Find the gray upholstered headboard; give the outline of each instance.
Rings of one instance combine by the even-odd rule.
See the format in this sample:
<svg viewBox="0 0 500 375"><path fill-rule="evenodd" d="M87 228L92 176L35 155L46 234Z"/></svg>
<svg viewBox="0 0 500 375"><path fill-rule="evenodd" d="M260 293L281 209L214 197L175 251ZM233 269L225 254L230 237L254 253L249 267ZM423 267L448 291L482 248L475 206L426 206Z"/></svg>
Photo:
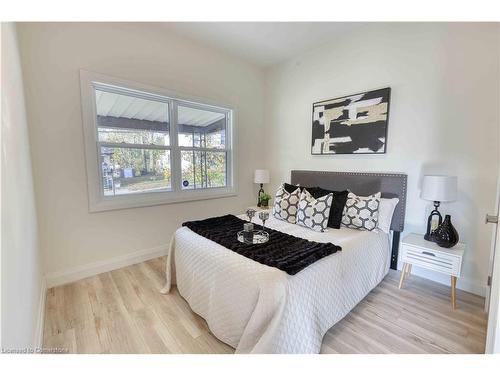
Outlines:
<svg viewBox="0 0 500 375"><path fill-rule="evenodd" d="M385 198L399 198L399 202L395 209L391 224L391 228L394 232L393 243L393 252L391 264L391 268L397 267L397 258L399 242L399 234L403 231L404 227L406 204L407 180L407 175L399 173L340 172L320 171L313 171L291 170L291 183L306 186L317 186L331 190L349 190L358 195L369 195L380 191Z"/></svg>
<svg viewBox="0 0 500 375"><path fill-rule="evenodd" d="M309 171L291 170L291 183L306 186L317 186L331 190L349 190L358 195L369 195L380 191L383 198L399 198L399 202L394 213L391 224L391 230L401 232L404 228L406 201L407 174L377 173L351 172L310 171Z"/></svg>

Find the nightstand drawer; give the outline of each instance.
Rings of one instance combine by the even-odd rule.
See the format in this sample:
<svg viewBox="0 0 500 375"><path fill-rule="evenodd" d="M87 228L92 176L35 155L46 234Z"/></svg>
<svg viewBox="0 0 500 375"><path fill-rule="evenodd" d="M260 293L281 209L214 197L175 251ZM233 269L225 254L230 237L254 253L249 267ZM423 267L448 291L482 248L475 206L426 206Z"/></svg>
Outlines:
<svg viewBox="0 0 500 375"><path fill-rule="evenodd" d="M402 246L402 262L408 263L423 267L451 275L458 276L460 272L461 259L459 257L441 252L424 249L405 244Z"/></svg>

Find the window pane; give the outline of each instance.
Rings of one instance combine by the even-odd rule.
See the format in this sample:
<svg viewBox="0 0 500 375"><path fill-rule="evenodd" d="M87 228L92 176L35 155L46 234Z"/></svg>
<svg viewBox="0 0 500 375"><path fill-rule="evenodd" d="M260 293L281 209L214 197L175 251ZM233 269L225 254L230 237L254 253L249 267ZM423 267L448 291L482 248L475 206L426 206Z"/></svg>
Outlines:
<svg viewBox="0 0 500 375"><path fill-rule="evenodd" d="M169 145L169 112L168 103L147 99L140 98L130 95L118 94L95 89L96 101L97 121L99 141L104 142L142 144Z"/></svg>
<svg viewBox="0 0 500 375"><path fill-rule="evenodd" d="M206 110L197 109L179 105L178 108L178 117L179 145L186 147L192 147L213 148L222 149L226 148L226 115L223 113Z"/></svg>
<svg viewBox="0 0 500 375"><path fill-rule="evenodd" d="M171 190L170 150L165 150L107 147L101 147L101 160L104 195L108 196L159 191Z"/></svg>
<svg viewBox="0 0 500 375"><path fill-rule="evenodd" d="M181 151L181 158L182 180L182 189L194 189L202 187L201 168L200 163L196 163L196 156L198 160L200 160L200 156L198 151Z"/></svg>
<svg viewBox="0 0 500 375"><path fill-rule="evenodd" d="M179 134L178 132L179 140L179 146L190 147L203 147L202 144L202 139L201 133L197 132L188 133L182 132L179 128Z"/></svg>
<svg viewBox="0 0 500 375"><path fill-rule="evenodd" d="M206 161L207 167L206 171L207 175L207 187L221 187L226 186L226 152L206 152Z"/></svg>
<svg viewBox="0 0 500 375"><path fill-rule="evenodd" d="M169 146L169 132L152 132L136 130L125 130L109 128L99 127L98 129L100 142L122 143L137 144L147 144L162 145Z"/></svg>
<svg viewBox="0 0 500 375"><path fill-rule="evenodd" d="M222 187L226 186L226 152L198 151L192 150L194 151L181 151L182 167L182 189L198 189L218 187Z"/></svg>

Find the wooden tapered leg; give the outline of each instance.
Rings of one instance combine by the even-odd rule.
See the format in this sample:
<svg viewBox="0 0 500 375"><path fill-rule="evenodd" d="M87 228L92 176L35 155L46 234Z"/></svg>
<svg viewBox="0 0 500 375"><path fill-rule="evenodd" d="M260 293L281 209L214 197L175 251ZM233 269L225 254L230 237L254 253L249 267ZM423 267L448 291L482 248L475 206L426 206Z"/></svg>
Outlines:
<svg viewBox="0 0 500 375"><path fill-rule="evenodd" d="M453 276L451 276L451 298L452 308L455 309L456 309L456 285L457 277Z"/></svg>
<svg viewBox="0 0 500 375"><path fill-rule="evenodd" d="M412 264L408 264L407 271L407 275L405 276L410 276L411 274L412 268Z"/></svg>
<svg viewBox="0 0 500 375"><path fill-rule="evenodd" d="M403 284L406 274L408 266L407 262L406 264L405 262L401 271L401 275L399 285L399 289L401 289L403 285Z"/></svg>

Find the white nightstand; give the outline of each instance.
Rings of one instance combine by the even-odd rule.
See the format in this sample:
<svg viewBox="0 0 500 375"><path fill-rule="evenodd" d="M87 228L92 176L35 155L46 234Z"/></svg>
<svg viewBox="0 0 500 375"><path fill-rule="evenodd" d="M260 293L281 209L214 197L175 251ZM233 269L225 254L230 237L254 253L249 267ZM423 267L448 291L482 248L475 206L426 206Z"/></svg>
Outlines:
<svg viewBox="0 0 500 375"><path fill-rule="evenodd" d="M451 276L451 302L454 310L456 307L456 285L457 277L460 277L463 256L466 245L460 242L452 248L448 249L440 247L435 242L426 241L423 236L419 234L411 233L404 238L401 243L401 257L403 264L399 286L400 290L403 285L405 278L411 274L411 269L412 265L443 273Z"/></svg>

